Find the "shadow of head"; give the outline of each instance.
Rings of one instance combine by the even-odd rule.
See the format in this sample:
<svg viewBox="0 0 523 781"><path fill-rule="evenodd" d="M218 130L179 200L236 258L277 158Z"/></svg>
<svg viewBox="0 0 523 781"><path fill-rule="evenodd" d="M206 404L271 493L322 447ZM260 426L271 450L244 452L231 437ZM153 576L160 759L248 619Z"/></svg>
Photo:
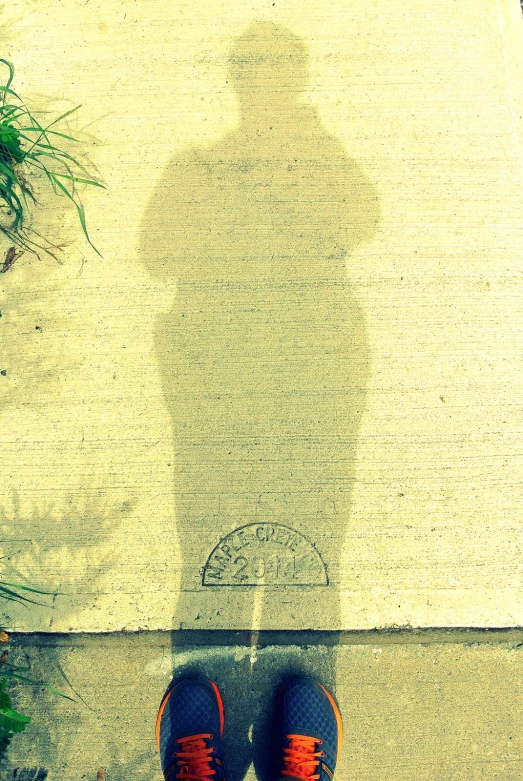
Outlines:
<svg viewBox="0 0 523 781"><path fill-rule="evenodd" d="M308 80L308 54L306 46L302 39L283 26L267 21L261 21L251 24L234 42L230 50L228 62L228 73L230 82L237 93L244 110L259 108L261 104L271 103L271 105L292 103L305 88Z"/></svg>

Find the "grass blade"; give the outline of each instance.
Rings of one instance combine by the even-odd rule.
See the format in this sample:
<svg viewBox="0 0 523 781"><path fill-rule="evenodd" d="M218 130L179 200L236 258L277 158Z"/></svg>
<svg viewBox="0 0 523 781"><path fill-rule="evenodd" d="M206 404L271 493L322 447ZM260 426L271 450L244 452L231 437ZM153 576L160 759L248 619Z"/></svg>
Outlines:
<svg viewBox="0 0 523 781"><path fill-rule="evenodd" d="M8 583L4 581L0 581L0 587L3 585L11 586L11 587L28 591L35 593L49 595L54 595L59 592L47 592L42 590L36 589L26 586L20 584L16 584Z"/></svg>
<svg viewBox="0 0 523 781"><path fill-rule="evenodd" d="M0 62L4 64L8 67L10 73L9 78L6 84L6 87L9 87L14 77L14 66L8 61L2 58L0 58Z"/></svg>
<svg viewBox="0 0 523 781"><path fill-rule="evenodd" d="M45 144L39 142L35 145L41 148L34 152L26 153L26 157L31 158L44 154L52 157L60 162L63 162L58 158L65 158L71 161L76 166L87 173L88 171L80 162L69 154L49 143ZM51 150L53 154L41 151L42 150Z"/></svg>
<svg viewBox="0 0 523 781"><path fill-rule="evenodd" d="M48 172L57 185L67 196L75 205L77 209L79 217L84 233L89 243L97 253L101 257L103 257L97 249L92 243L88 235L87 231L84 211L82 205L74 199L67 189L59 180L57 176L53 172Z"/></svg>
<svg viewBox="0 0 523 781"><path fill-rule="evenodd" d="M107 189L105 185L95 181L72 176L67 174L55 173L55 175L72 180L75 182L88 184L103 188L103 189Z"/></svg>
<svg viewBox="0 0 523 781"><path fill-rule="evenodd" d="M75 702L74 698L71 697L58 690L46 683L28 678L10 670L5 672L0 668L0 677L2 677L17 680L27 684L37 686L41 686L64 698L69 700Z"/></svg>
<svg viewBox="0 0 523 781"><path fill-rule="evenodd" d="M35 124L40 128L41 132L41 138L42 136L46 137L46 133L48 129L66 117L78 110L82 106L80 104L72 109L66 112L52 122L45 128L40 125L37 120L34 120ZM37 143L38 142L34 142L33 146ZM30 152L33 147L28 150ZM39 141L39 139L36 140Z"/></svg>
<svg viewBox="0 0 523 781"><path fill-rule="evenodd" d="M5 100L5 94L9 94L13 95L18 98L19 97L16 92L4 86L0 86L0 92L3 92L4 94L4 102Z"/></svg>
<svg viewBox="0 0 523 781"><path fill-rule="evenodd" d="M78 139L66 134L62 133L58 131L52 131L46 130L46 132L50 134L59 136L72 141L79 142ZM22 127L18 129L21 131L29 131L40 132L38 128L34 127ZM29 140L31 139L26 139Z"/></svg>
<svg viewBox="0 0 523 781"><path fill-rule="evenodd" d="M15 182L20 185L19 181L13 169L12 169L0 161L0 170L8 180Z"/></svg>

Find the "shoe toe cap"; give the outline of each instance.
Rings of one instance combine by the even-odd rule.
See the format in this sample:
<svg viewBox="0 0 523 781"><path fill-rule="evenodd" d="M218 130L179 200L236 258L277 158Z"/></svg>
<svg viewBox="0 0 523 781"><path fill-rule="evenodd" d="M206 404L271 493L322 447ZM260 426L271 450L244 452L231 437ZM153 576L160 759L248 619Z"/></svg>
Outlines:
<svg viewBox="0 0 523 781"><path fill-rule="evenodd" d="M330 759L335 762L338 748L339 736L338 724L333 706L327 695L319 684L312 679L296 678L290 681L284 689L280 702L279 723L281 731L287 734L302 734L312 736L322 740L323 744L322 748L332 755Z"/></svg>
<svg viewBox="0 0 523 781"><path fill-rule="evenodd" d="M164 752L169 743L173 743L179 738L197 734L210 733L218 737L220 733L220 719L219 710L215 695L210 683L197 681L184 680L172 689L169 699L163 711L160 727L160 750Z"/></svg>

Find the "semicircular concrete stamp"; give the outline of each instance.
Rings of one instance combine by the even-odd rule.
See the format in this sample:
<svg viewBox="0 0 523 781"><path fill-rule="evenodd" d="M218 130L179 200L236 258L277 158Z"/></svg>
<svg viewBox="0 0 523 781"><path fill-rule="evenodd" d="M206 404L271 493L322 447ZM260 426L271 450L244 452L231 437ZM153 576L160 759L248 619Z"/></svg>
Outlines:
<svg viewBox="0 0 523 781"><path fill-rule="evenodd" d="M261 522L249 524L234 530L219 542L209 556L204 568L202 584L206 586L304 585L328 586L328 577L326 567L318 551L308 538L291 528L277 523Z"/></svg>

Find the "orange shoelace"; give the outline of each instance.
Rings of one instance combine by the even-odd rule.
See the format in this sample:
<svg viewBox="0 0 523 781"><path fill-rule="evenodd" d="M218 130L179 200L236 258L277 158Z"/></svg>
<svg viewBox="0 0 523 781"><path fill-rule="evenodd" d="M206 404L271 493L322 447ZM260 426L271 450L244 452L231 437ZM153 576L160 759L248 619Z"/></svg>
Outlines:
<svg viewBox="0 0 523 781"><path fill-rule="evenodd" d="M320 760L316 758L326 756L324 751L315 752L316 745L322 743L322 740L301 735L290 734L286 736L290 742L288 746L283 749L283 756L284 768L280 774L310 781L320 779L320 774L313 774L318 767Z"/></svg>
<svg viewBox="0 0 523 781"><path fill-rule="evenodd" d="M206 745L206 739L212 739L212 734L199 734L177 740L176 742L180 744L182 750L175 753L176 762L178 766L178 772L175 778L187 781L206 781L218 771L211 768L211 757L215 747Z"/></svg>

